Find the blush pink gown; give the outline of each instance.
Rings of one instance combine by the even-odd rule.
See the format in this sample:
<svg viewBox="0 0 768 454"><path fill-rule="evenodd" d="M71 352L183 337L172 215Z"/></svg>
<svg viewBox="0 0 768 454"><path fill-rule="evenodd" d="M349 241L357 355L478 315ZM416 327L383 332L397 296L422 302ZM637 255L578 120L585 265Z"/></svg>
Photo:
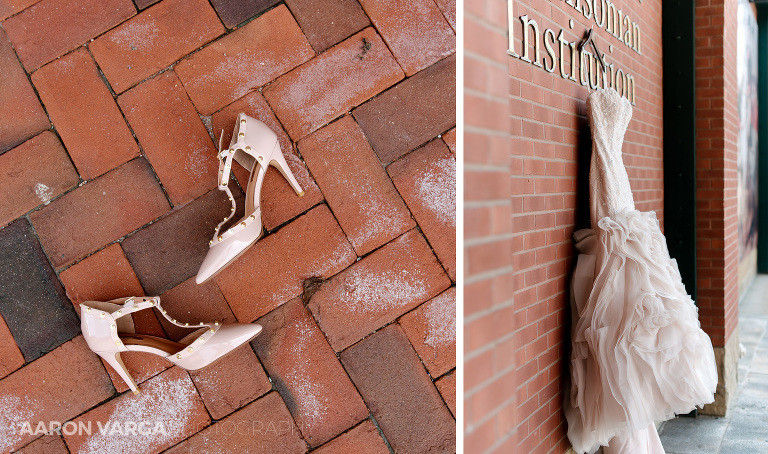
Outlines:
<svg viewBox="0 0 768 454"><path fill-rule="evenodd" d="M564 405L568 426L568 437L577 453L593 453L603 444L605 454L655 454L664 452L653 424L655 420L665 420L713 401L718 378L711 339L701 330L696 306L685 290L675 260L671 259L654 212L636 211L621 153L623 138L632 114L631 104L612 89L594 91L586 101L593 143L590 174L590 211L592 228L578 231L574 234L579 255L572 282L572 319L571 388ZM668 150L666 156L672 159L674 151Z"/></svg>

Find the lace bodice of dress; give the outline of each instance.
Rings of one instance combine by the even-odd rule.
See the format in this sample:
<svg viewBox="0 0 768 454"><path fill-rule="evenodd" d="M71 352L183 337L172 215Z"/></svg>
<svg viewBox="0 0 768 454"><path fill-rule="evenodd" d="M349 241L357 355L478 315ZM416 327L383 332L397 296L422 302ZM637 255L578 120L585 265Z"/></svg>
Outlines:
<svg viewBox="0 0 768 454"><path fill-rule="evenodd" d="M590 207L591 222L594 229L599 220L607 216L613 217L616 212L634 209L634 203L627 173L622 161L622 149L623 139L632 114L632 107L628 100L622 97L614 89L601 89L590 94L587 99L587 109L592 137L593 146L590 169Z"/></svg>

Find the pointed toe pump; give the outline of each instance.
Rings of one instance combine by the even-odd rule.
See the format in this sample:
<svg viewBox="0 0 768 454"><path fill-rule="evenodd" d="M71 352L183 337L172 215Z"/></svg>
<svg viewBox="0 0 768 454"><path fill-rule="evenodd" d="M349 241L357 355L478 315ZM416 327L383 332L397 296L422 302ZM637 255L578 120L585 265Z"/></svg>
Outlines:
<svg viewBox="0 0 768 454"><path fill-rule="evenodd" d="M299 197L304 193L286 162L275 133L267 125L240 112L237 119L230 145L226 150L221 148L223 133L219 141L219 180L218 189L227 193L231 206L230 215L217 225L213 238L209 243L209 250L196 276L196 283L201 284L209 280L243 253L262 236L263 231L260 204L260 194L265 175L269 165L274 165L287 180ZM228 185L233 160L251 172L246 191L245 212L244 217L227 230L220 234L221 229L234 215L236 208L234 199Z"/></svg>
<svg viewBox="0 0 768 454"><path fill-rule="evenodd" d="M263 328L257 324L237 324L223 325L218 322L193 324L180 322L170 317L165 309L161 308L159 297L131 297L118 299L107 302L90 301L80 304L81 312L81 324L83 335L90 349L103 358L121 377L135 394L139 394L139 389L123 363L120 354L127 351L136 351L156 354L187 370L196 370L207 366L255 337ZM132 316L134 312L155 307L170 323L183 328L195 329L194 331L177 342L164 338L136 333Z"/></svg>

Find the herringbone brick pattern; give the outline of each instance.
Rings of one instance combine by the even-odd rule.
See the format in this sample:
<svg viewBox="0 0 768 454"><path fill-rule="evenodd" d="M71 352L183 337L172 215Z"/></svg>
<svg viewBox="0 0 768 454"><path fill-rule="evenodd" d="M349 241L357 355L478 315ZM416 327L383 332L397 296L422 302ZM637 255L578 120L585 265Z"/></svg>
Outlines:
<svg viewBox="0 0 768 454"><path fill-rule="evenodd" d="M0 277L0 452L59 453L125 452L380 453L455 452L455 346L456 10L453 0L283 0L0 0ZM143 392L135 397L117 375L88 349L80 332L77 303L143 294L161 296L165 308L181 321L259 322L265 330L250 344L204 370L189 373L156 356L133 352L122 356ZM202 286L193 281L215 226L230 210L225 195L216 189L218 136L223 129L226 144L239 111L259 119L273 129L306 195L299 199L278 172L268 171L261 197L266 235L228 268ZM180 339L182 330L146 312L135 315L136 331ZM237 167L230 185L240 207L248 172Z"/></svg>

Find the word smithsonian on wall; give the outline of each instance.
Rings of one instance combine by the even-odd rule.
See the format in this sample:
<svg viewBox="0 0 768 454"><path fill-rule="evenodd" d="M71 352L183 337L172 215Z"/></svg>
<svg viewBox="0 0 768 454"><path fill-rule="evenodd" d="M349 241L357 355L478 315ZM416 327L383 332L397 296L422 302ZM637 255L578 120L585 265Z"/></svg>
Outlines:
<svg viewBox="0 0 768 454"><path fill-rule="evenodd" d="M542 31L537 21L525 14L516 18L513 10L514 0L508 0L509 55L543 69L550 73L558 72L562 78L576 82L591 89L611 87L636 106L635 87L635 77L607 60L607 55L593 46L595 52L600 52L599 56L582 46L565 38L565 29L557 31L547 28ZM561 0L588 19L593 19L598 27L603 28L621 43L641 56L641 33L639 25L635 22L612 2L607 0ZM522 48L519 54L515 48L515 37L518 32L522 38ZM569 19L569 29L574 29L574 20Z"/></svg>

